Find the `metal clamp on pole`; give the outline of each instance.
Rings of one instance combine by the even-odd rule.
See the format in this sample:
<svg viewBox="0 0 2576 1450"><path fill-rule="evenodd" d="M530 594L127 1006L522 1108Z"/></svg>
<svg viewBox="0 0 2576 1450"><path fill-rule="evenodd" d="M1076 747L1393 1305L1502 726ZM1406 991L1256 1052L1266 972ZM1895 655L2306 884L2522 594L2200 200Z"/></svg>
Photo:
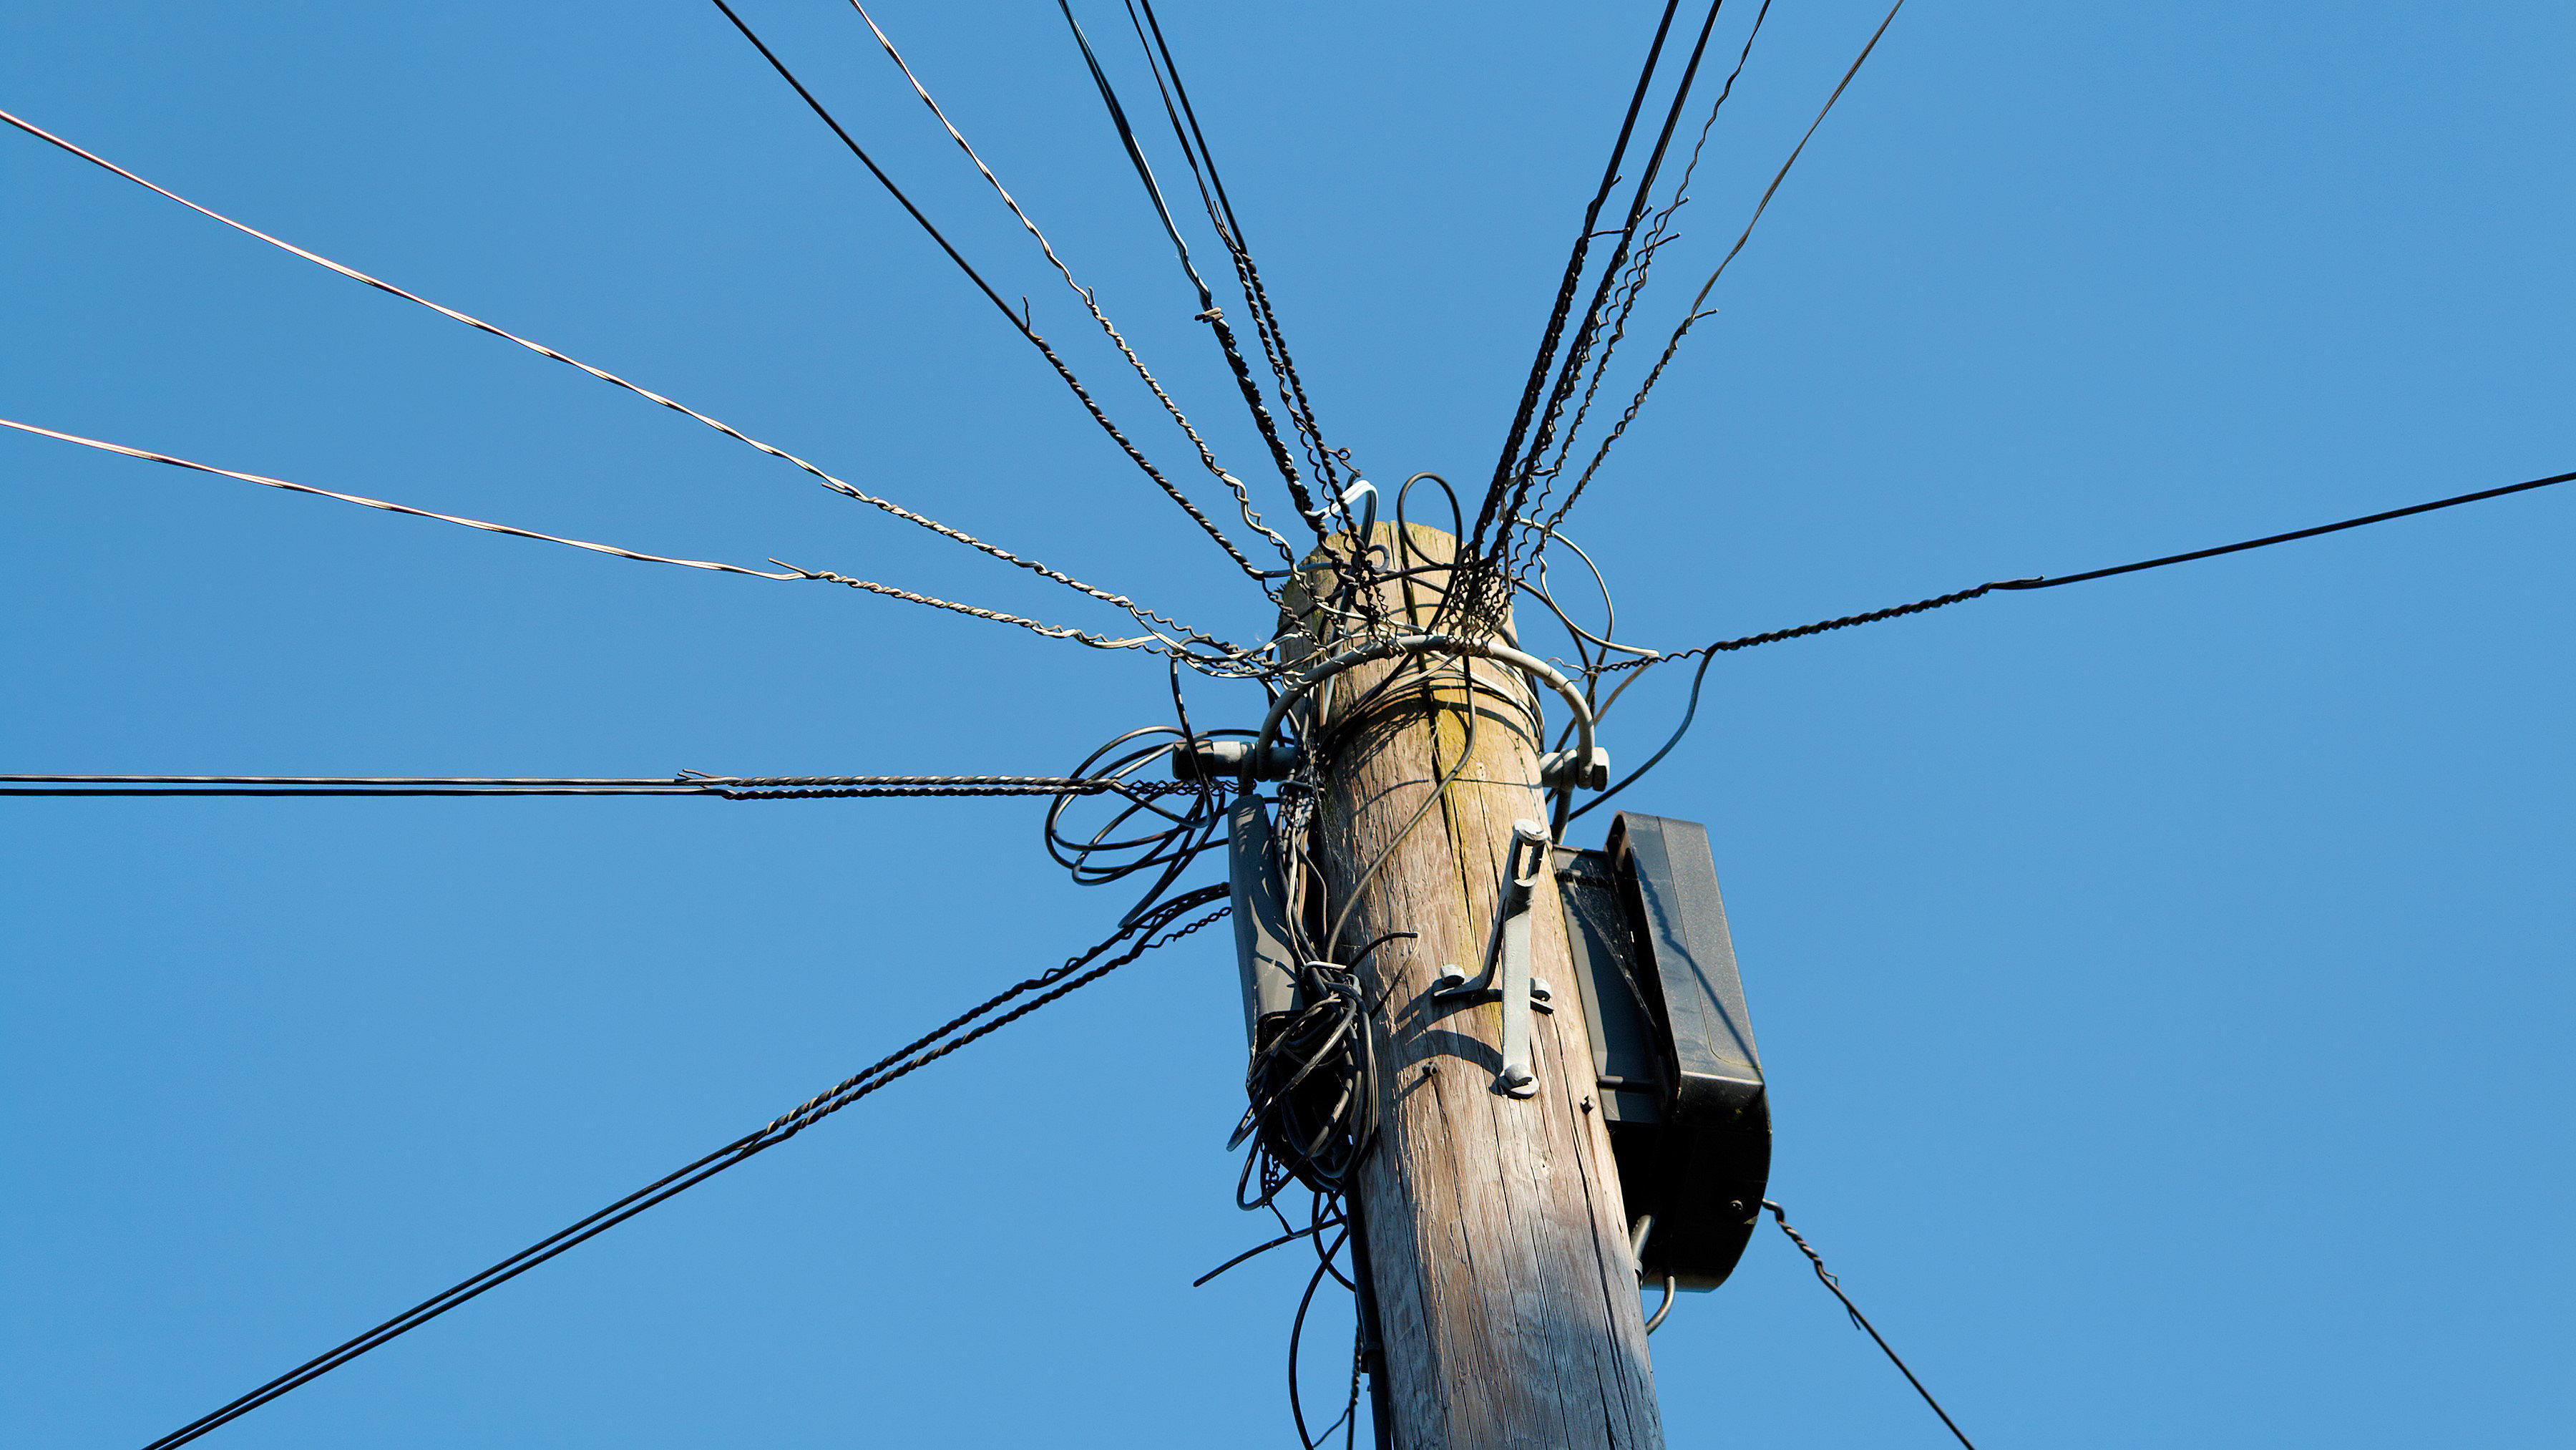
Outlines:
<svg viewBox="0 0 2576 1450"><path fill-rule="evenodd" d="M1515 1098L1531 1098L1537 1091L1530 1044L1532 1010L1551 1011L1549 986L1531 975L1531 892L1550 863L1550 835L1542 823L1516 820L1503 874L1503 884L1479 975L1471 980L1452 967L1434 982L1432 995L1437 998L1476 998L1489 991L1499 993L1502 1009L1501 1067L1494 1082L1497 1090Z"/></svg>
<svg viewBox="0 0 2576 1450"><path fill-rule="evenodd" d="M1549 790L1577 789L1599 791L1607 788L1611 768L1608 751L1595 743L1587 758L1571 750L1547 752L1539 757L1542 787Z"/></svg>
<svg viewBox="0 0 2576 1450"><path fill-rule="evenodd" d="M1173 777L1180 781L1232 781L1242 776L1251 757L1252 742L1241 738L1213 738L1201 736L1171 754ZM1264 781L1285 779L1294 774L1300 762L1300 751L1293 742L1280 742L1269 751L1256 778Z"/></svg>

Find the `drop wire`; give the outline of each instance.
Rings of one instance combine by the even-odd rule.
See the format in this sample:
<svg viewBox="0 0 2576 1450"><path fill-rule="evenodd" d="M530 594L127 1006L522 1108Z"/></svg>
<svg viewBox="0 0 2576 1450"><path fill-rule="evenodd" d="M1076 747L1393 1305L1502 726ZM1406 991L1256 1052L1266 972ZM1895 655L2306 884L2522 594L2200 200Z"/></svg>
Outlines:
<svg viewBox="0 0 2576 1450"><path fill-rule="evenodd" d="M1648 760L1567 818L1576 818L1600 806L1646 774L1678 745L1694 721L1706 673L1717 655L1924 613L2002 592L2026 592L2091 582L2289 543L2576 481L2576 472L2567 472L2291 531L2062 576L2039 576L1991 582L1915 602L1712 643L1688 651L1620 661L1599 666L1596 675L1700 657L1685 714L1672 736Z"/></svg>
<svg viewBox="0 0 2576 1450"><path fill-rule="evenodd" d="M787 463L812 477L821 487L1121 609L1146 627L1167 629L1222 652L1240 652L1111 591L1104 590L855 486L797 455L760 440L676 400L562 352L291 243L215 211L13 114L0 110L0 121L224 226L330 272L566 366L696 422L765 455Z"/></svg>
<svg viewBox="0 0 2576 1450"><path fill-rule="evenodd" d="M1895 0L1767 187L1739 237L1715 267L1667 341L1666 346L1608 434L1604 438L1552 519L1561 519L1595 475L1613 446L1624 436L1693 327L1712 313L1702 308L1727 267L1742 252L1766 211L1805 149L1894 21L1906 0Z"/></svg>
<svg viewBox="0 0 2576 1450"><path fill-rule="evenodd" d="M193 775L0 774L0 796L250 796L255 797L580 796L643 795L742 800L896 797L941 798L1071 797L1113 794L1141 802L1200 789L1186 782L1140 782L1111 777L901 776L730 777L686 772L670 777L636 778L223 776Z"/></svg>
<svg viewBox="0 0 2576 1450"><path fill-rule="evenodd" d="M1061 966L1016 984L885 1057L766 1125L659 1179L147 1445L144 1450L174 1450L387 1343L597 1235L789 1139L828 1116L1140 957L1143 953L1184 938L1227 914L1224 906L1175 928L1180 917L1223 898L1229 889L1221 883L1172 899ZM1090 964L1131 938L1135 943L1110 961ZM991 1015L1015 999L1034 992L1035 996L999 1016Z"/></svg>
<svg viewBox="0 0 2576 1450"><path fill-rule="evenodd" d="M1800 1233L1786 1222L1784 1208L1776 1202L1765 1199L1760 1206L1772 1213L1779 1228L1809 1261L1817 1278L1838 1300L1855 1326L1867 1333L1952 1434L1966 1450L1975 1450L1973 1444L1940 1404L1841 1287L1838 1277L1827 1270L1821 1257Z"/></svg>
<svg viewBox="0 0 2576 1450"><path fill-rule="evenodd" d="M1346 452L1327 445L1251 249L1249 240L1227 192L1213 152L1201 127L1180 69L1150 0L1128 0L1127 11L1178 143L1198 185L1204 207L1232 261L1267 362L1273 372L1281 404L1287 410L1318 479L1330 494L1323 507L1340 512L1336 462L1346 462Z"/></svg>
<svg viewBox="0 0 2576 1450"><path fill-rule="evenodd" d="M1495 524L1509 481L1554 364L1563 328L1581 281L1599 217L1619 179L1619 170L1651 83L1680 0L1667 0L1596 193L1587 207L1525 387L1472 532L1459 551L1463 557L1480 548L1488 528Z"/></svg>
<svg viewBox="0 0 2576 1450"><path fill-rule="evenodd" d="M803 83L724 0L710 0L804 102L1016 330L1038 350L1101 430L1249 576L1259 580L1261 572L1187 496L1124 434L1024 313L1011 307Z"/></svg>
<svg viewBox="0 0 2576 1450"><path fill-rule="evenodd" d="M1320 540L1326 528L1310 491L1291 457L1244 358L1236 338L1212 292L1195 267L1122 103L1066 0L1059 0L1059 7L1071 31L1124 150L1146 190L1202 307L1196 319L1208 323L1250 414L1300 514ZM1291 563L1296 555L1284 538L1260 524L1250 510L1248 496L1242 499L1247 523L1264 533ZM1240 494L1242 486L1228 475L1222 475Z"/></svg>
<svg viewBox="0 0 2576 1450"><path fill-rule="evenodd" d="M657 555L339 492L268 476L222 468L170 455L0 418L0 427L120 456L293 493L319 497L387 513L430 520L478 531L548 543L611 557L779 582L826 581L868 593L1026 629L1047 638L1068 640L1105 650L1148 648L1158 653L1181 654L1202 670L1215 665L1256 672L1250 657L1234 656L1213 663L1156 634L1117 641L1074 628L1047 625L1028 618L951 601L886 584L781 563L779 573L728 563Z"/></svg>

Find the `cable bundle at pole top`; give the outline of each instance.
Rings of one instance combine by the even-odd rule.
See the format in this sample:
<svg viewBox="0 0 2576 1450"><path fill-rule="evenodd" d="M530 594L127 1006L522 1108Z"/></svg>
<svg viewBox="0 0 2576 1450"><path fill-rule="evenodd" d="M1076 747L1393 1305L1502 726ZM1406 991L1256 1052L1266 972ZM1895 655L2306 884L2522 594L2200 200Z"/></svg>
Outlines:
<svg viewBox="0 0 2576 1450"><path fill-rule="evenodd" d="M1022 238L1083 311L1074 336L1135 377L1204 474L1165 469L1109 409L994 264L970 258L728 0L710 4L811 116L1062 386L1112 451L1216 550L1276 639L1249 647L929 515L629 379L236 220L5 110L0 123L246 237L642 400L799 472L824 490L1061 590L1061 607L1110 611L1103 629L983 606L854 575L767 560L771 568L628 548L190 460L173 453L0 418L14 434L389 514L636 562L773 582L821 583L1106 652L1161 660L1172 716L1117 733L1062 775L565 776L5 774L0 797L686 796L730 801L990 798L1043 800L1042 847L1076 884L1134 893L1111 936L1055 968L1023 980L769 1123L152 1443L182 1445L397 1337L1222 915L1223 885L1184 888L1182 877L1227 843L1228 811L1275 781L1273 859L1298 968L1296 1004L1257 1021L1230 1148L1242 1151L1237 1206L1272 1219L1280 1232L1204 1276L1293 1244L1316 1256L1289 1334L1290 1412L1303 1445L1356 1434L1362 1370L1375 1354L1363 1230L1352 1179L1374 1144L1380 1076L1370 1030L1382 1013L1357 968L1391 939L1345 940L1357 894L1465 769L1481 712L1469 707L1458 762L1346 893L1328 893L1312 845L1344 719L1367 697L1321 708L1335 660L1394 658L1376 692L1420 685L1491 700L1506 670L1555 683L1568 705L1554 748L1588 765L1595 732L1633 685L1663 665L1698 660L1678 723L1655 751L1577 808L1572 777L1551 782L1554 838L1671 756L1698 718L1703 684L1719 656L1948 608L1995 594L2036 592L2278 545L2576 481L2564 472L2276 534L2072 574L2001 579L1922 599L1668 652L1622 640L1611 580L1564 526L1708 309L1708 299L1903 8L1897 0L1870 31L1690 301L1651 326L1650 288L1736 85L1752 59L1772 4L1662 4L1571 242L1492 466L1463 499L1444 476L1423 471L1384 494L1328 434L1166 28L1150 0L1121 0L1098 46L1070 0L1057 0L1070 60L1098 100L1115 171L1132 175L1179 275L1164 305L1205 326L1215 353L1196 376L1153 368L875 15L849 0L854 22ZM1309 1311L1327 1279L1361 1300L1341 1415L1310 1426L1297 1369ZM1182 675L1258 684L1273 703L1273 732L1193 722ZM1184 402L1196 386L1238 408L1262 459L1238 474ZM1541 660L1507 624L1522 605L1538 628L1562 631L1564 654ZM1888 1348L1774 1204L1778 1224L1881 1349ZM1122 94L1113 74L1129 41L1152 90ZM1664 338L1642 371L1620 351L1634 329Z"/></svg>

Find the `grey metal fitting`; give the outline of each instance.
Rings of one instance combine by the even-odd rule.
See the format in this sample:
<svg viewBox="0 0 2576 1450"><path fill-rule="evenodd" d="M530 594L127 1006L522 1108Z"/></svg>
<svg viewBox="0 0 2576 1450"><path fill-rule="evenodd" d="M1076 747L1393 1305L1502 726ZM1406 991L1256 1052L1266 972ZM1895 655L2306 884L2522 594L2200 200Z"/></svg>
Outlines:
<svg viewBox="0 0 2576 1450"><path fill-rule="evenodd" d="M1298 765L1300 751L1294 743L1274 741L1258 763L1252 761L1254 742L1238 738L1197 740L1172 754L1173 778L1182 781L1238 779L1244 776L1249 762L1253 779L1267 781L1285 780Z"/></svg>
<svg viewBox="0 0 2576 1450"><path fill-rule="evenodd" d="M1607 788L1610 776L1609 752L1596 744L1591 751L1587 767L1578 751L1569 750L1548 752L1539 758L1541 785L1548 789L1573 789L1599 791Z"/></svg>

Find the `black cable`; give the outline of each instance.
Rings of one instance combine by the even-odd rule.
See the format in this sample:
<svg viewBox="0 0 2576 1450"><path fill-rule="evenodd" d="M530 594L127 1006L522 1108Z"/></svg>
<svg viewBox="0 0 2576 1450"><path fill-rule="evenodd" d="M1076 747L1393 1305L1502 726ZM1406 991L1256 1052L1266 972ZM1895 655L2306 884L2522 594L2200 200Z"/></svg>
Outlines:
<svg viewBox="0 0 2576 1450"><path fill-rule="evenodd" d="M1023 337L1036 347L1094 420L1119 448L1249 575L1258 579L1260 573L1230 540L1126 437L1047 341L1035 331L1027 317L1006 302L769 47L724 0L710 0L799 96Z"/></svg>
<svg viewBox="0 0 2576 1450"><path fill-rule="evenodd" d="M1827 1270L1820 1256L1796 1230L1787 1224L1783 1207L1774 1201L1764 1200L1761 1206L1772 1213L1781 1230L1810 1262L1817 1277L1842 1304L1855 1326L1865 1331L1907 1379L1921 1397L1966 1450L1975 1450L1974 1446L1928 1390L1856 1306L1839 1284L1838 1278Z"/></svg>
<svg viewBox="0 0 2576 1450"><path fill-rule="evenodd" d="M1694 722L1703 683L1709 668L1717 656L1714 651L1704 656L1694 676L1684 716L1664 745L1642 764L1579 808L1568 812L1554 830L1557 839L1562 840L1565 826L1602 805L1648 773L1680 743Z"/></svg>
<svg viewBox="0 0 2576 1450"><path fill-rule="evenodd" d="M1236 1255L1192 1282L1191 1288L1200 1287L1234 1267L1270 1250L1315 1234L1325 1229L1339 1226L1344 1220L1338 1217L1324 1218L1308 1228L1296 1229Z"/></svg>
<svg viewBox="0 0 2576 1450"><path fill-rule="evenodd" d="M1204 174L1203 200L1238 270L1238 279L1254 317L1256 333L1277 378L1281 396L1321 482L1334 496L1340 493L1333 462L1347 459L1347 451L1328 448L1251 251L1249 241L1232 206L1177 65L1150 0L1135 0L1130 5L1131 24L1141 4L1143 26L1139 27L1140 46L1150 28L1153 43L1146 51L1160 87L1167 73L1172 94L1166 97L1167 114L1173 113L1172 99L1179 101L1173 125L1195 175ZM1180 135L1184 119L1188 135Z"/></svg>
<svg viewBox="0 0 2576 1450"><path fill-rule="evenodd" d="M2094 581L2296 541L2575 481L2574 471L2263 537L2058 577L2039 576L1995 582L1902 605L1714 643L1690 651L1604 665L1595 673L1609 673L1702 656L1682 722L1660 750L1619 782L1569 815L1569 821L1593 810L1645 774L1677 745L1694 720L1702 684L1715 655L1917 614L1984 597L1990 593L2032 591Z"/></svg>
<svg viewBox="0 0 2576 1450"><path fill-rule="evenodd" d="M314 797L471 797L697 795L719 798L714 792L680 788L340 788L160 787L0 787L0 797L254 797L281 798Z"/></svg>
<svg viewBox="0 0 2576 1450"><path fill-rule="evenodd" d="M1076 797L1115 793L1133 800L1194 791L1198 787L1178 782L1132 782L1121 777L923 776L728 777L685 774L664 778L323 777L0 774L0 796L153 796L352 797L653 795L745 800L875 797Z"/></svg>
<svg viewBox="0 0 2576 1450"><path fill-rule="evenodd" d="M1093 751L1072 771L1072 778L1116 782L1115 790L1089 794L1116 794L1126 803L1086 836L1066 820L1079 795L1060 792L1043 822L1042 841L1051 857L1070 872L1077 885L1106 885L1157 867L1160 874L1134 910L1141 912L1194 860L1217 845L1226 819L1227 785L1223 779L1136 783L1131 777L1149 766L1184 755L1196 740L1251 734L1240 730L1193 731L1180 705L1176 678L1173 697L1182 722L1176 726L1148 726L1126 732ZM1178 810L1156 803L1165 794L1192 798ZM1141 834L1125 834L1140 815L1157 818L1140 823Z"/></svg>
<svg viewBox="0 0 2576 1450"><path fill-rule="evenodd" d="M1462 553L1472 553L1481 547L1487 528L1493 523L1547 381L1577 288L1580 283L1600 213L1619 179L1619 167L1645 99L1680 0L1667 1L1596 193L1587 207L1522 396L1475 525Z"/></svg>
<svg viewBox="0 0 2576 1450"><path fill-rule="evenodd" d="M1564 507L1583 491L1610 451L1630 427L1692 328L1715 311L1701 308L1728 266L1739 255L1806 147L1896 18L1906 0L1896 0L1870 37L1766 189L1741 234L1717 264L1668 339L1667 344L1616 423L1597 448Z"/></svg>
<svg viewBox="0 0 2576 1450"><path fill-rule="evenodd" d="M767 1125L650 1184L146 1446L144 1450L173 1450L392 1340L569 1249L799 1133L816 1122L1163 945L1184 938L1227 914L1226 906L1176 929L1171 924L1195 908L1221 900L1230 889L1221 883L1179 896L1055 969L1020 982L885 1057ZM1032 990L1040 995L957 1036L949 1035ZM1073 974L1132 936L1136 943L1120 955L1077 976Z"/></svg>
<svg viewBox="0 0 2576 1450"><path fill-rule="evenodd" d="M1196 268L1163 193L1115 91L1077 19L1071 13L1069 0L1059 0L1060 8L1077 43L1125 151L1146 188L1148 196L1203 309L1216 305L1214 293ZM1157 70L1158 89L1162 78Z"/></svg>
<svg viewBox="0 0 2576 1450"><path fill-rule="evenodd" d="M1997 592L2033 591L2093 581L2271 546L2575 481L2574 471L2283 533L2064 576L2038 576L1993 582L1905 605L1712 644L1699 649L1661 657L1664 662L1715 651L1731 651L1932 610ZM1604 667L1608 670L1635 667L1622 664Z"/></svg>
<svg viewBox="0 0 2576 1450"><path fill-rule="evenodd" d="M1750 53L1764 27L1772 0L1762 0L1736 61L1708 112L1670 201L1659 209L1617 291L1619 306L1598 360L1593 364L1581 403L1559 439L1556 455L1541 474L1545 480L1531 513L1546 504L1585 423L1648 282L1654 262L1664 246L1678 239L1669 228L1680 210L1690 199L1690 188L1716 122L1749 61ZM1547 519L1530 553L1534 565L1580 493L1580 486Z"/></svg>
<svg viewBox="0 0 2576 1450"><path fill-rule="evenodd" d="M1373 1139L1376 1073L1367 1024L1371 1007L1348 965L1309 961L1298 973L1297 990L1302 1006L1266 1017L1255 1027L1260 1043L1249 1062L1246 1077L1248 1105L1228 1143L1228 1151L1254 1141L1238 1186L1238 1206L1250 1212L1271 1204L1290 1181L1300 1182L1319 1194L1339 1194ZM1263 1190L1257 1198L1245 1199L1240 1189L1257 1174Z"/></svg>
<svg viewBox="0 0 2576 1450"><path fill-rule="evenodd" d="M1331 1257L1338 1252L1348 1235L1347 1230L1329 1249L1321 1250L1323 1258L1302 1295L1292 1325L1287 1358L1287 1376L1290 1405L1295 1426L1304 1450L1317 1450L1320 1441L1307 1429L1300 1396L1297 1370L1302 1329L1314 1296L1332 1266ZM1323 1432L1327 1436L1344 1422L1338 1419Z"/></svg>
<svg viewBox="0 0 2576 1450"><path fill-rule="evenodd" d="M328 777L304 776L40 774L0 774L0 782L131 784L180 784L358 786L623 787L683 788L693 784L690 776L635 778L437 777Z"/></svg>
<svg viewBox="0 0 2576 1450"><path fill-rule="evenodd" d="M846 798L958 798L1048 797L1059 801L1112 794L1140 804L1157 796L1193 792L1196 787L1180 782L1134 782L1121 779L1097 779L1033 782L1029 784L976 786L835 784L823 777L817 785L799 786L789 780L740 782L741 789L719 783L708 786L710 793L732 801Z"/></svg>
<svg viewBox="0 0 2576 1450"><path fill-rule="evenodd" d="M2279 534L2060 577L2041 577L2001 582L1989 587L2001 590L2030 590L2079 583L2270 546L2575 481L2575 471Z"/></svg>
<svg viewBox="0 0 2576 1450"><path fill-rule="evenodd" d="M1142 182L1198 296L1201 311L1197 316L1210 324L1253 420L1292 496L1296 508L1319 539L1325 537L1325 525L1306 484L1288 452L1231 329L1218 308L1212 292L1189 259L1187 249L1121 102L1066 0L1059 0L1059 6L1074 36L1124 150Z"/></svg>
<svg viewBox="0 0 2576 1450"><path fill-rule="evenodd" d="M1497 542L1508 560L1513 540L1507 528L1521 513L1566 404L1570 401L1606 318L1609 299L1627 263L1638 228L1650 204L1654 186L1687 103L1724 0L1712 0L1617 235L1617 243L1600 273L1593 298L1565 351L1557 380L1551 389L1525 456L1514 468L1513 493L1498 522L1505 531Z"/></svg>
<svg viewBox="0 0 2576 1450"><path fill-rule="evenodd" d="M525 795L616 794L701 795L709 793L684 778L530 778L340 777L0 774L0 795L152 795L356 796L361 795Z"/></svg>

